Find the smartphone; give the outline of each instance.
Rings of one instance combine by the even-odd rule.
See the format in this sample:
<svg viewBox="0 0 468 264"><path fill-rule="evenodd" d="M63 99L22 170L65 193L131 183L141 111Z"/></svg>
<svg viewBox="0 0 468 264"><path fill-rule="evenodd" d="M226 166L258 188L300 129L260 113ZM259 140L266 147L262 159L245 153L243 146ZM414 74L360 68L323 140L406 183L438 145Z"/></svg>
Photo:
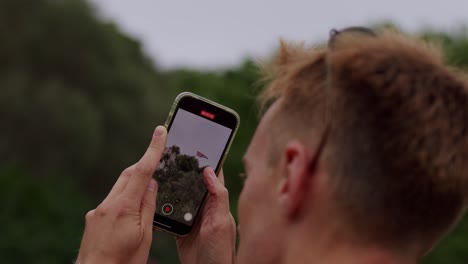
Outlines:
<svg viewBox="0 0 468 264"><path fill-rule="evenodd" d="M189 234L197 220L207 195L207 191L203 178L203 169L209 165L218 175L240 123L239 115L231 109L189 92L184 92L177 96L166 122L168 133L167 144L159 165L153 176L158 183L158 191L156 203L156 212L154 217L153 226L158 229L168 232L177 236L184 236Z"/></svg>

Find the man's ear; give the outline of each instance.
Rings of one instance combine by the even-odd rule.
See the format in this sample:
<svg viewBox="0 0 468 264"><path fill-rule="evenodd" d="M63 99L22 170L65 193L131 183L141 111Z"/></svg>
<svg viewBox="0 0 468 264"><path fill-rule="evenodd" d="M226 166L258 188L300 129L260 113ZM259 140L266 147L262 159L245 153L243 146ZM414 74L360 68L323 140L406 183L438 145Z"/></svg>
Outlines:
<svg viewBox="0 0 468 264"><path fill-rule="evenodd" d="M313 156L303 143L295 140L287 144L282 154L285 167L284 168L282 178L279 183L279 190L278 197L280 205L288 218L295 218L304 208L307 192L310 187L312 176L311 164L315 163L311 160Z"/></svg>

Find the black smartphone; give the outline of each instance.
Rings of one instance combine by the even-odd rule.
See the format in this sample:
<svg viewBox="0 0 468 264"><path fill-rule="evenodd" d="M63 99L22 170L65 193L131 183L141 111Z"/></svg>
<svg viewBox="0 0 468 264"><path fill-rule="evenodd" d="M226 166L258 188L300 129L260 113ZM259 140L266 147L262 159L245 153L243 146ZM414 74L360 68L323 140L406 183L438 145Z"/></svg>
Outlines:
<svg viewBox="0 0 468 264"><path fill-rule="evenodd" d="M158 168L154 174L154 178L158 183L158 191L153 226L159 229L178 236L189 235L198 217L207 194L207 190L203 180L203 171L206 166L210 166L218 175L240 123L238 114L231 109L189 92L185 92L177 96L166 122L168 133L167 144Z"/></svg>

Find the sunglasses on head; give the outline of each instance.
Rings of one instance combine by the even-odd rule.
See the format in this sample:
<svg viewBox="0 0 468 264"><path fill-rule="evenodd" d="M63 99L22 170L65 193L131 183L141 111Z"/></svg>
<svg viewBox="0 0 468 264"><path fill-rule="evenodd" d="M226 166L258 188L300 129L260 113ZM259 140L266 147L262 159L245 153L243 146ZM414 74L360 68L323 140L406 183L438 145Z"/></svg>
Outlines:
<svg viewBox="0 0 468 264"><path fill-rule="evenodd" d="M348 27L341 30L332 29L330 32L330 35L328 43L328 47L332 49L336 46L336 43L339 36L347 33L358 34L364 35L367 36L377 37L377 33L370 29L365 27Z"/></svg>

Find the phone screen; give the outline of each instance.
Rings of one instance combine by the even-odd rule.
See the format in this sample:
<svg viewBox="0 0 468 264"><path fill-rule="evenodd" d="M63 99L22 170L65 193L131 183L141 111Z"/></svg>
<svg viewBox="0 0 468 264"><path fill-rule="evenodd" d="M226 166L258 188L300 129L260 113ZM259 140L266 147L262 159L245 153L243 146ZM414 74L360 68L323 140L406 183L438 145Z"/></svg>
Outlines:
<svg viewBox="0 0 468 264"><path fill-rule="evenodd" d="M203 169L208 166L217 171L233 133L234 127L223 121L224 109L215 109L213 105L208 105L204 102L198 102L194 106L193 101L185 110L183 102L176 110L169 128L167 143L159 166L155 173L154 177L158 183L158 191L155 221L159 224L171 228L173 233L180 234L191 228L198 214L207 191L203 179ZM221 117L216 118L217 114Z"/></svg>

